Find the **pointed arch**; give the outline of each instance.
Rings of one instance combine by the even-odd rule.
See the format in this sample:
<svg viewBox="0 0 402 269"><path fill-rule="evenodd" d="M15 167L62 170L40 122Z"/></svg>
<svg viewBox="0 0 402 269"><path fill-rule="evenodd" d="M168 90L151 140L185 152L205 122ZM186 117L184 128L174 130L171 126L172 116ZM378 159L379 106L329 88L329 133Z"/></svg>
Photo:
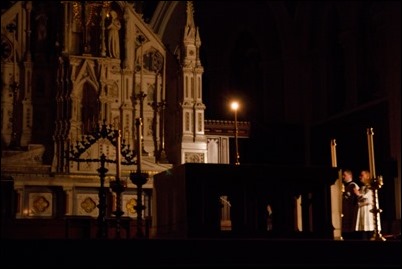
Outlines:
<svg viewBox="0 0 402 269"><path fill-rule="evenodd" d="M93 67L94 63L89 63L89 61L84 61L80 70L77 75L75 79L75 85L77 85L73 88L77 89L81 88L80 85L82 85L87 81L91 83L94 87L98 89L99 85L96 73Z"/></svg>
<svg viewBox="0 0 402 269"><path fill-rule="evenodd" d="M179 1L160 1L158 4L154 13L151 20L150 25L154 31L155 32L160 36L163 37L164 34L167 26L177 5Z"/></svg>

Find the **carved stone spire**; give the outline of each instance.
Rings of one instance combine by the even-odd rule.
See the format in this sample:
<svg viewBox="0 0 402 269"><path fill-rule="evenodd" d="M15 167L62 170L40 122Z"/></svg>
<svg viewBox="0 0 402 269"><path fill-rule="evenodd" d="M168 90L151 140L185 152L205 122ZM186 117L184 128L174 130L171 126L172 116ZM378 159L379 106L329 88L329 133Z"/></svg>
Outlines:
<svg viewBox="0 0 402 269"><path fill-rule="evenodd" d="M193 14L194 12L193 4L192 1L187 1L187 7L186 9L187 17L185 29L183 42L186 44L187 42L190 43L194 43L195 41L196 35L196 31Z"/></svg>
<svg viewBox="0 0 402 269"><path fill-rule="evenodd" d="M204 114L205 106L202 100L202 78L203 68L199 56L199 51L201 44L201 40L199 36L198 30L194 22L194 10L192 1L186 1L186 13L187 17L183 35L183 43L181 44L182 50L181 55L183 84L183 99L181 100L182 130L181 159L181 163L190 162L207 162L206 155L207 148L206 143L206 139L204 131Z"/></svg>

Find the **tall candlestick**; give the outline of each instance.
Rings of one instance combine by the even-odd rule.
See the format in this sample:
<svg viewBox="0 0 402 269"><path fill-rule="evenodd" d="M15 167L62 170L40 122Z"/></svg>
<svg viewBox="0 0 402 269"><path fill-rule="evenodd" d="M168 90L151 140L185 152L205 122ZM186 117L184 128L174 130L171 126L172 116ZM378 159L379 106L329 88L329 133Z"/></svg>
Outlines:
<svg viewBox="0 0 402 269"><path fill-rule="evenodd" d="M121 170L121 156L120 152L121 146L121 130L118 130L117 142L116 149L116 180L120 180Z"/></svg>
<svg viewBox="0 0 402 269"><path fill-rule="evenodd" d="M375 165L374 152L373 139L374 131L373 133L373 128L368 128L367 131L368 148L369 162L369 167L372 178L375 179L376 177Z"/></svg>
<svg viewBox="0 0 402 269"><path fill-rule="evenodd" d="M379 206L378 191L383 184L382 175L377 178L375 168L374 152L373 137L374 133L372 128L367 129L368 150L369 160L369 164L370 172L372 177L370 186L373 191L373 208L369 211L373 213L374 228L374 232L370 240L381 241L386 241L386 239L382 236L381 231L381 221L380 214L382 211Z"/></svg>
<svg viewBox="0 0 402 269"><path fill-rule="evenodd" d="M148 175L144 173L141 173L141 153L142 155L141 146L141 118L136 118L137 141L137 172L130 173L130 178L133 183L137 186L137 203L134 207L137 213L137 237L141 238L144 236L142 228L142 213L145 208L142 202L142 192L143 186L147 181Z"/></svg>

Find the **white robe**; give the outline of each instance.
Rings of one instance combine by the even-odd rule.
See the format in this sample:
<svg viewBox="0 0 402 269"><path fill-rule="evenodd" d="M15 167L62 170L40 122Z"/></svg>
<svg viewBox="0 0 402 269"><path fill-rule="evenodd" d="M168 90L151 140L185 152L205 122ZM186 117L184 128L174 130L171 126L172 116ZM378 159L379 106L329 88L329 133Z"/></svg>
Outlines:
<svg viewBox="0 0 402 269"><path fill-rule="evenodd" d="M374 231L375 229L374 218L374 214L370 211L374 208L373 190L370 189L369 186L363 186L360 190L362 196L359 200L358 205L359 203L358 213L357 211L356 231ZM381 223L379 219L378 222L378 230L381 230Z"/></svg>

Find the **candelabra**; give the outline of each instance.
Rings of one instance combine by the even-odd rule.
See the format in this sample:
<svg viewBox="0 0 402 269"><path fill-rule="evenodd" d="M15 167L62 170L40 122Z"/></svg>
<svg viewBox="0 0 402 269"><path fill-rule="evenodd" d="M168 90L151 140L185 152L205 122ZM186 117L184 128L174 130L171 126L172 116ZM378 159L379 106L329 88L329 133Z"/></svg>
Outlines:
<svg viewBox="0 0 402 269"><path fill-rule="evenodd" d="M112 212L116 217L116 238L120 239L120 236L121 217L124 213L122 210L122 204L121 193L125 191L126 187L126 182L119 179L121 178L117 177L116 176L116 180L110 182L110 186L112 190L112 191L116 193L116 210Z"/></svg>
<svg viewBox="0 0 402 269"><path fill-rule="evenodd" d="M137 171L130 173L130 178L133 184L137 185L137 202L134 208L137 213L137 238L144 238L143 227L143 222L142 213L145 208L142 202L142 189L143 185L147 182L148 178L148 174L141 172L141 149L140 151L141 143L141 127L142 123L141 118L137 119L136 118L137 140L137 147L138 151L137 158Z"/></svg>
<svg viewBox="0 0 402 269"><path fill-rule="evenodd" d="M97 169L100 179L100 186L98 195L99 197L99 203L98 207L99 211L98 218L98 227L97 238L107 238L107 224L106 219L107 199L107 189L105 186L105 177L108 170L105 166L106 163L116 163L116 167L120 165L120 159L108 159L103 153L99 159L85 158L81 158L82 154L101 138L109 140L116 148L117 155L121 154L125 160L121 164L129 165L134 164L135 151L130 149L130 146L124 143L120 145L119 141L120 137L120 131L113 129L111 125L107 126L104 120L102 126L97 125L91 134L85 135L83 136L81 141L76 141L75 145L71 144L67 154L67 161L84 162L99 162L101 166ZM121 194L124 190L124 185L119 176L117 176L115 182L111 183L112 190L116 192L118 196L117 201L117 208L114 214L116 215L118 227L117 228L119 234L120 230L120 217L124 214L121 210Z"/></svg>
<svg viewBox="0 0 402 269"><path fill-rule="evenodd" d="M373 213L374 221L374 231L371 240L378 241L386 241L386 239L382 236L380 228L381 227L380 220L380 213L383 211L379 208L379 204L378 191L382 186L383 184L383 180L382 176L378 176L378 177L372 179L371 185L370 186L373 191L373 200L374 204L372 209L371 212Z"/></svg>
<svg viewBox="0 0 402 269"><path fill-rule="evenodd" d="M160 163L168 163L168 162L165 150L164 124L165 118L165 112L166 102L167 101L163 100L160 102L153 102L148 104L154 109L155 113L156 114L160 113L160 120L161 124L160 129L161 134L160 135L161 142L160 143L160 149L158 153L157 160Z"/></svg>
<svg viewBox="0 0 402 269"><path fill-rule="evenodd" d="M380 213L383 211L379 207L378 189L380 189L383 184L382 176L376 176L375 162L374 157L374 148L373 139L374 133L373 128L368 128L367 131L368 149L369 161L369 165L372 178L370 186L373 191L373 208L370 210L373 214L374 228L374 232L370 240L383 241L387 240L381 235L381 224Z"/></svg>

